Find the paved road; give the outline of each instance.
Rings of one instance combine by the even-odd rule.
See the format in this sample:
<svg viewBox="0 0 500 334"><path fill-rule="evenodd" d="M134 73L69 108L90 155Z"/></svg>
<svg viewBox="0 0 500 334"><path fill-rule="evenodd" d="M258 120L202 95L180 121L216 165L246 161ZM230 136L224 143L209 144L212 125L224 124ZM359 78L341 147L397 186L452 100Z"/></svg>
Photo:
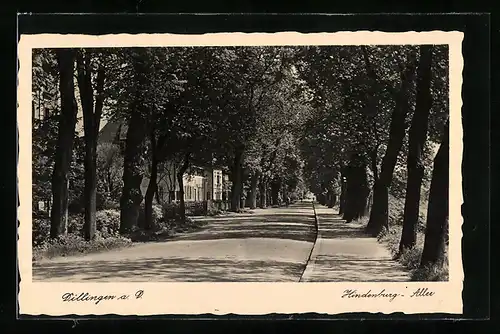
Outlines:
<svg viewBox="0 0 500 334"><path fill-rule="evenodd" d="M162 281L204 281L208 281L298 282L304 270L316 237L314 214L311 203L298 204L285 208L256 209L250 214L235 214L214 218L204 218L208 224L198 232L180 235L169 241L139 244L129 248L101 253L47 260L33 266L33 281L111 282L124 281L130 282L147 281L157 282Z"/></svg>

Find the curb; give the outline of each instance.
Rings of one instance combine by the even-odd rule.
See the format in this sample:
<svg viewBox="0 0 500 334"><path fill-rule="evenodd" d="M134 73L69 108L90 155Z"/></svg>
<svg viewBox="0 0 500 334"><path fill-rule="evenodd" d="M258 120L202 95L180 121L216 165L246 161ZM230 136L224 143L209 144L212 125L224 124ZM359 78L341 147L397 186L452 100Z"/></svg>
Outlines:
<svg viewBox="0 0 500 334"><path fill-rule="evenodd" d="M303 271L298 282L302 282L304 275L306 272L312 257L314 251L316 247L317 242L320 237L319 224L318 218L315 207L314 202L312 202L314 216L315 224L315 234L316 236L314 241Z"/></svg>

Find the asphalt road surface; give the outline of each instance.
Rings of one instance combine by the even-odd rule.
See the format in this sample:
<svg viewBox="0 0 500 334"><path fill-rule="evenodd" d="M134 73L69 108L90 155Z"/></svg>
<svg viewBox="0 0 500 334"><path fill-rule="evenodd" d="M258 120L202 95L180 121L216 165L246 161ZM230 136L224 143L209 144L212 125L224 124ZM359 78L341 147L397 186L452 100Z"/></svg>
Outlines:
<svg viewBox="0 0 500 334"><path fill-rule="evenodd" d="M256 209L252 213L234 214L218 217L204 217L208 224L198 231L179 235L169 241L141 243L128 248L86 255L56 258L42 261L33 265L33 281L58 282L142 282L146 281L157 282L167 281L190 282L202 281L207 282L298 282L304 272L316 238L316 233L313 207L311 203L297 203L289 207L260 209Z"/></svg>

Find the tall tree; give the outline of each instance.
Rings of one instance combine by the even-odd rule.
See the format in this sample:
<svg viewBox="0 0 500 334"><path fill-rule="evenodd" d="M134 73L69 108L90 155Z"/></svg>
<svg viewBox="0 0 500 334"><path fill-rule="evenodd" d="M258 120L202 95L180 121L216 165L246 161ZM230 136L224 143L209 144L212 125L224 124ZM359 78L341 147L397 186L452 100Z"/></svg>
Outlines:
<svg viewBox="0 0 500 334"><path fill-rule="evenodd" d="M32 128L33 184L33 203L35 212L38 211L38 202L44 202L46 209L49 214L52 200L51 181L53 170L55 151L57 143L60 107L59 70L55 53L53 49L35 49L33 52L33 62L32 67L33 71L32 82L32 98L34 111ZM47 113L49 117L44 117Z"/></svg>
<svg viewBox="0 0 500 334"><path fill-rule="evenodd" d="M258 115L269 89L280 80L281 70L285 63L284 51L280 48L246 47L237 47L235 48L228 48L218 52L217 57L221 74L217 75L221 84L220 100L216 103L219 105L216 122L218 130L219 145L225 152L223 160L229 168L232 186L231 193L231 211L240 211L244 177L249 173L244 173L245 157L257 132Z"/></svg>
<svg viewBox="0 0 500 334"><path fill-rule="evenodd" d="M137 224L139 215L140 205L143 199L142 193L140 188L144 174L143 165L144 161L145 141L147 130L147 116L149 111L145 96L148 85L148 79L151 69L148 64L148 59L149 53L147 49L135 48L130 51L133 74L133 82L135 86L135 93L129 105L129 111L130 115L125 145L124 160L123 185L122 195L120 201L121 214L120 215L120 233L125 234L130 232Z"/></svg>
<svg viewBox="0 0 500 334"><path fill-rule="evenodd" d="M445 260L445 243L449 213L448 209L449 199L449 129L447 124L444 130L442 142L434 160L434 164L429 196L425 237L424 245L420 265L421 268L431 265L435 265L442 266Z"/></svg>
<svg viewBox="0 0 500 334"><path fill-rule="evenodd" d="M75 99L75 94L73 77L75 58L75 51L71 49L57 49L56 52L60 78L59 85L61 100L61 111L59 121L57 148L55 156L55 162L52 180L52 184L53 204L51 212L51 225L50 234L52 238L67 233L67 223L64 217L67 215L68 201L68 175L70 167L74 140L77 117L77 107Z"/></svg>
<svg viewBox="0 0 500 334"><path fill-rule="evenodd" d="M416 237L420 203L421 185L425 170L423 159L425 144L427 139L428 121L432 103L432 97L430 89L431 82L432 46L428 45L420 46L420 57L417 72L416 101L415 110L410 129L409 136L409 148L407 164L408 177L404 209L403 228L399 250L401 251L405 248L410 248L414 246L416 242Z"/></svg>
<svg viewBox="0 0 500 334"><path fill-rule="evenodd" d="M147 98L147 103L149 107L147 118L147 122L149 145L150 168L149 181L144 200L144 228L149 229L153 228L153 200L156 193L158 199L158 165L163 162L168 154L177 150L173 147L181 148L181 143L179 143L179 135L182 130L177 127L190 113L183 113L178 105L179 92L183 91L183 80L179 80L175 72L185 74L190 68L186 63L186 49L182 49L170 50L166 48L156 48L151 50L151 56L148 61L154 70L149 77L149 84Z"/></svg>
<svg viewBox="0 0 500 334"><path fill-rule="evenodd" d="M160 162L158 150L158 146L162 147L162 139L158 144L154 129L151 129L149 136L151 160L151 166L148 186L144 198L144 228L149 229L153 228L153 201L155 194L158 190L158 166Z"/></svg>
<svg viewBox="0 0 500 334"><path fill-rule="evenodd" d="M83 114L84 128L85 154L85 174L84 203L85 209L84 228L84 235L86 240L91 240L95 237L96 227L97 173L97 139L100 126L102 112L104 104L104 87L105 73L104 64L100 63L97 71L94 90L92 64L92 50L86 49L77 51L77 76Z"/></svg>
<svg viewBox="0 0 500 334"><path fill-rule="evenodd" d="M366 228L368 232L375 236L379 234L383 228L388 228L388 205L389 187L392 181L394 171L404 138L406 134L406 117L410 110L410 93L414 76L416 64L415 60L416 56L412 51L409 56L406 65L400 63L400 82L401 80L400 88L396 91L391 90L395 100L395 107L392 113L388 141L385 154L382 160L380 175L376 177L373 192L373 204L370 213L370 218ZM372 68L368 71L374 76L376 81L379 81ZM368 54L364 48L365 56L368 60Z"/></svg>

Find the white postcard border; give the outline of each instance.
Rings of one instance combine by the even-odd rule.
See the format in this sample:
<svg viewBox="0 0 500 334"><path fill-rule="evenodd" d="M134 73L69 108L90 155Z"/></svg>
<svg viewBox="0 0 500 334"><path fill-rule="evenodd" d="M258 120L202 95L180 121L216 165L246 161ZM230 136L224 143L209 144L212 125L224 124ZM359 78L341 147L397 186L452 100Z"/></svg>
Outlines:
<svg viewBox="0 0 500 334"><path fill-rule="evenodd" d="M220 315L229 314L252 315L302 313L336 314L351 312L363 312L384 313L403 312L408 314L425 313L440 313L461 314L463 275L461 252L462 225L461 206L463 201L461 168L462 156L461 92L463 63L462 52L463 33L456 31L405 32L397 33L358 31L357 32L311 33L305 34L294 32L268 33L223 33L192 35L164 34L113 34L100 36L51 34L22 35L18 46L19 58L18 93L19 158L18 175L20 205L18 211L19 225L18 256L21 279L19 297L20 315L103 315L107 314L132 315L181 314L185 315L208 314ZM419 44L448 44L450 57L449 89L450 125L450 193L449 203L450 217L449 258L450 280L446 282L359 283L355 282L343 283L330 282L310 283L58 283L32 282L32 263L31 204L32 200L31 147L31 60L33 48L81 47L172 46L286 45L358 45L362 44L381 45ZM97 304L90 302L63 302L62 295L67 292L79 294L129 296L126 300L103 300ZM345 289L356 289L360 294L367 291L405 294L390 301L385 298L366 299L342 298ZM428 288L435 295L419 298L409 298L410 293L419 288ZM135 297L136 291L144 291L140 298Z"/></svg>

